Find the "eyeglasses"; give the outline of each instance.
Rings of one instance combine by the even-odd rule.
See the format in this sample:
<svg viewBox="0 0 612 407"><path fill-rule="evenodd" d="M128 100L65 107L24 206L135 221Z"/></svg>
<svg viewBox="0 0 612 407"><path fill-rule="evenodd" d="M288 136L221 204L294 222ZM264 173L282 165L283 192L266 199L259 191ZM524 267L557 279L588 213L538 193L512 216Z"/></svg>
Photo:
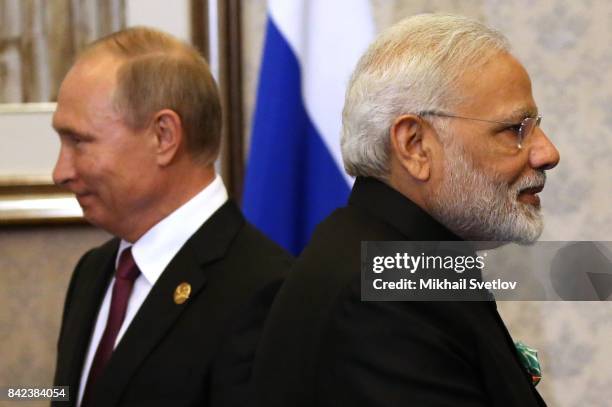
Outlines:
<svg viewBox="0 0 612 407"><path fill-rule="evenodd" d="M525 117L520 123L503 121L497 121L482 119L459 116L437 111L424 111L417 114L420 116L431 115L443 117L454 118L477 121L491 123L507 125L510 127L507 129L513 131L516 135L516 145L518 149L522 149L523 141L532 134L536 127L539 127L543 116L529 117Z"/></svg>

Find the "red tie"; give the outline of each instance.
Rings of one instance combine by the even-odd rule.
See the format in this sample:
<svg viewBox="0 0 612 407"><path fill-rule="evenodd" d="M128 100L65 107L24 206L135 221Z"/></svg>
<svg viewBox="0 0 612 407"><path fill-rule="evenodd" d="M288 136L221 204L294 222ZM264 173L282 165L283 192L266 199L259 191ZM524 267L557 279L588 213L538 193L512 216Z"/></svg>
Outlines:
<svg viewBox="0 0 612 407"><path fill-rule="evenodd" d="M140 272L133 258L130 248L124 250L121 255L115 276L115 280L107 322L103 335L100 341L90 369L81 405L83 407L90 405L92 396L96 381L100 377L112 354L118 333L121 327L125 317L128 302L134 283Z"/></svg>

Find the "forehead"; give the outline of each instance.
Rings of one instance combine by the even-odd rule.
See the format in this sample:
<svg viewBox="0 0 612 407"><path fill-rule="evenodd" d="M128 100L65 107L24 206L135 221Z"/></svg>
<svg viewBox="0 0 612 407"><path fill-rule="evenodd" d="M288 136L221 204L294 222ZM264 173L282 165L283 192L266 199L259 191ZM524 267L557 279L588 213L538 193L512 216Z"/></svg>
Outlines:
<svg viewBox="0 0 612 407"><path fill-rule="evenodd" d="M58 96L56 111L53 117L53 125L57 130L94 124L116 119L117 114L113 105L113 99L116 83L116 74L119 64L117 60L109 56L101 55L87 58L76 63L70 70L61 85Z"/></svg>
<svg viewBox="0 0 612 407"><path fill-rule="evenodd" d="M495 55L481 67L467 72L460 79L459 84L462 100L456 114L462 114L475 117L498 120L517 120L523 118L527 115L534 117L537 113L537 106L533 98L531 83L528 73L519 61L510 54L506 53L500 53Z"/></svg>

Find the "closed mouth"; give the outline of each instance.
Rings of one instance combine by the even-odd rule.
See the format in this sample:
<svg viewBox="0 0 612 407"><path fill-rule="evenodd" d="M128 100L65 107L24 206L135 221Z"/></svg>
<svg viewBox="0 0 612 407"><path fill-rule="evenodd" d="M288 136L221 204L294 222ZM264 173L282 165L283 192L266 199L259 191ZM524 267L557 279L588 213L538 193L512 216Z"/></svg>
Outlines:
<svg viewBox="0 0 612 407"><path fill-rule="evenodd" d="M520 190L518 196L518 200L523 203L527 204L539 209L541 204L539 196L537 194L543 190L544 185L530 187Z"/></svg>

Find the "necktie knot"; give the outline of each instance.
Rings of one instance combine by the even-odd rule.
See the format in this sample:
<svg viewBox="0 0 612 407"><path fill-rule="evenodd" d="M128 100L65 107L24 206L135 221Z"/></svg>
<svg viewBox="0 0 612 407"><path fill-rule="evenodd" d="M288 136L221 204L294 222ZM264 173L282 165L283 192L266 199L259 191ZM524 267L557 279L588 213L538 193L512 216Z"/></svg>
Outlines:
<svg viewBox="0 0 612 407"><path fill-rule="evenodd" d="M133 282L138 276L140 272L136 264L131 251L131 247L124 250L121 255L116 272L116 278Z"/></svg>

